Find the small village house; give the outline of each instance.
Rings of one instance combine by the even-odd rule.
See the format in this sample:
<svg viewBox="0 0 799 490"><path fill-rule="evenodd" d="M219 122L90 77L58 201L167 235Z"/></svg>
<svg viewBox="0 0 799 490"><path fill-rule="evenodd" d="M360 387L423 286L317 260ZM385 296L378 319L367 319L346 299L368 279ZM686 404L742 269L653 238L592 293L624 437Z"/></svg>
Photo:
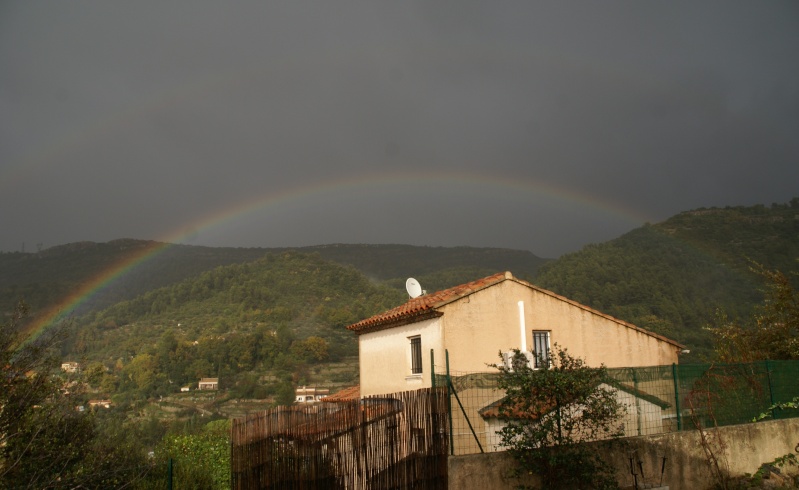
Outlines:
<svg viewBox="0 0 799 490"><path fill-rule="evenodd" d="M80 372L80 365L78 362L70 361L69 362L65 362L61 364L61 367L62 371L70 373L76 373Z"/></svg>
<svg viewBox="0 0 799 490"><path fill-rule="evenodd" d="M110 409L113 404L114 403L110 400L104 399L106 400L89 400L88 403L89 407L93 409L98 407L101 408Z"/></svg>
<svg viewBox="0 0 799 490"><path fill-rule="evenodd" d="M202 378L198 383L198 390L218 390L218 378Z"/></svg>
<svg viewBox="0 0 799 490"><path fill-rule="evenodd" d="M295 403L315 403L321 401L329 395L329 389L321 389L319 388L302 386L295 389Z"/></svg>

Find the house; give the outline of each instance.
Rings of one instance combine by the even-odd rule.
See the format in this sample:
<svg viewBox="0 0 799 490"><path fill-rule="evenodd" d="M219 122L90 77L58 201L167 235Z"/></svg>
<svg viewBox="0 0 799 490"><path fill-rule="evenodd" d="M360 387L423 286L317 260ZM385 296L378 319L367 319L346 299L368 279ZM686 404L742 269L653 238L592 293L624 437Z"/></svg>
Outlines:
<svg viewBox="0 0 799 490"><path fill-rule="evenodd" d="M198 390L218 390L218 378L203 378L199 381L198 386Z"/></svg>
<svg viewBox="0 0 799 490"><path fill-rule="evenodd" d="M315 403L324 399L329 395L329 389L318 389L320 388L302 386L295 389L295 403Z"/></svg>
<svg viewBox="0 0 799 490"><path fill-rule="evenodd" d="M552 346L556 343L591 366L626 367L665 365L678 362L678 353L685 347L675 341L636 326L514 277L510 272L504 272L441 291L416 297L397 307L346 327L358 335L359 351L360 397L411 390L432 386L431 368L443 373L448 354L449 370L461 372L485 372L488 365L500 362L499 352L507 353L514 349L530 352L531 363L536 364L547 357Z"/></svg>
<svg viewBox="0 0 799 490"><path fill-rule="evenodd" d="M110 400L89 400L88 403L90 407L90 408L94 408L101 407L101 408L110 409L113 404L114 403Z"/></svg>
<svg viewBox="0 0 799 490"><path fill-rule="evenodd" d="M61 370L70 373L79 373L80 371L80 364L77 362L65 362L61 364Z"/></svg>

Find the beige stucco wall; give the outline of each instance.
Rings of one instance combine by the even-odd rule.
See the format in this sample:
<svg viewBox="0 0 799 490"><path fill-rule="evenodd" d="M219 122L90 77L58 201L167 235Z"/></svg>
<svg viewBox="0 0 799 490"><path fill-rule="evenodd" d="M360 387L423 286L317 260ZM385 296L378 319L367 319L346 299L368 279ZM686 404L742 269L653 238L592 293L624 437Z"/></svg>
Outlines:
<svg viewBox="0 0 799 490"><path fill-rule="evenodd" d="M444 344L449 352L450 368L457 371L476 372L489 370L488 364L500 363L499 352L521 347L521 334L517 302L527 297L522 289L514 287L519 285L510 281L505 281L497 285L484 289L441 308L444 314L441 318L444 326ZM532 340L528 339L528 350L532 348ZM528 324L526 330L532 327Z"/></svg>
<svg viewBox="0 0 799 490"><path fill-rule="evenodd" d="M498 352L522 347L518 301L523 301L527 351L533 348L532 331L537 330L550 331L550 342L568 349L571 355L582 358L591 366L626 367L665 365L677 362L678 347L654 336L543 292L513 281L506 281L485 289L443 307L443 344L449 351L451 369L462 371L485 371L487 364L499 362Z"/></svg>
<svg viewBox="0 0 799 490"><path fill-rule="evenodd" d="M361 396L392 393L431 387L430 349L434 349L437 357L434 363L443 364L443 351L441 328L441 317L411 324L359 335L359 352L360 392ZM418 375L411 374L410 345L409 338L417 335L421 336L422 364L422 373Z"/></svg>

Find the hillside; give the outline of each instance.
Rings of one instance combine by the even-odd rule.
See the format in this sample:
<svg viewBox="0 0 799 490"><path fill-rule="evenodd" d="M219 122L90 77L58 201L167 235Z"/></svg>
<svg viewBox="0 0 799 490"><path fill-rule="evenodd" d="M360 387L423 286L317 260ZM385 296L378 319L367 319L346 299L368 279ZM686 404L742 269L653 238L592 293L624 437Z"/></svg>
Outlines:
<svg viewBox="0 0 799 490"><path fill-rule="evenodd" d="M169 245L152 241L128 239L120 239L105 243L81 242L51 247L35 253L0 253L0 308L7 312L17 299L22 298L36 311L57 303L65 295L101 274L118 267L143 255L150 257L128 271L117 280L113 281L89 299L78 313L106 307L123 300L131 299L150 290L169 285L222 265L252 261L264 256L266 251L262 249L221 248Z"/></svg>
<svg viewBox="0 0 799 490"><path fill-rule="evenodd" d="M97 367L97 386L106 395L116 394L131 399L173 393L177 387L196 383L200 377L218 376L224 385L241 397L252 396L256 390L262 395L274 395L280 387L291 392L293 385L313 382L312 366L340 361L357 355L357 344L354 336L344 326L361 318L394 306L403 300L403 293L372 282L353 268L326 261L317 254L286 253L272 254L253 262L220 267L174 285L154 290L132 300L119 303L103 311L76 319L64 348L64 356ZM350 372L342 382L357 382L357 372ZM273 383L258 383L259 379L272 379Z"/></svg>
<svg viewBox="0 0 799 490"><path fill-rule="evenodd" d="M124 263L136 261L137 265L92 295L76 313L102 309L121 301L132 299L149 291L176 283L220 266L251 262L271 253L294 251L317 253L322 257L343 264L351 265L375 280L395 279L397 285L411 275L426 281L422 283L431 290L447 286L498 270L514 270L521 277L531 278L546 260L526 251L490 248L456 247L452 248L399 245L330 245L296 248L221 248L168 244L142 240L122 239L104 243L82 242L48 248L35 253L0 253L0 311L10 311L16 301L23 297L35 311L45 309L93 278ZM136 260L141 256L147 256L146 260Z"/></svg>
<svg viewBox="0 0 799 490"><path fill-rule="evenodd" d="M760 299L760 278L749 271L750 260L786 272L799 271L799 198L787 204L701 209L683 212L661 223L643 226L609 242L589 246L551 262L525 251L466 247L423 247L403 245L324 245L294 249L243 249L169 245L137 240L118 240L103 244L77 243L26 254L16 253L0 254L0 300L5 311L17 297L24 297L35 309L54 303L95 275L154 248L160 248L95 295L82 311L84 332L71 340L72 353L109 361L111 355L102 345L125 346L116 350L133 355L147 349L136 344L144 338L154 342L166 326L182 325L178 338L201 337L247 325L285 325L284 331L300 338L328 329L325 339L333 341L330 331L368 315L378 303L359 309L362 301L350 291L334 306L326 304L314 315L307 313L319 308L318 297L331 297L327 288L336 288L336 282L320 284L314 275L302 276L302 282L289 284L298 273L274 258L312 255L322 268L345 265L338 274L348 278L357 269L360 278L347 280L364 291L379 289L393 300L379 304L394 306L404 298L404 279L413 275L431 292L503 270L607 313L678 340L700 355L709 353L710 339L704 329L720 307L732 316L746 316ZM349 336L341 342L339 356L354 352L354 340ZM265 272L270 266L281 272ZM146 330L158 324L162 330Z"/></svg>
<svg viewBox="0 0 799 490"><path fill-rule="evenodd" d="M799 271L799 198L786 205L702 209L682 213L656 225L647 225L608 242L590 246L545 265L535 279L539 285L620 318L688 344L695 354L685 360L696 359L710 350L710 337L702 328L713 321L716 310L721 308L733 317L748 315L762 297L759 290L762 286L760 278L749 270L752 261L787 273Z"/></svg>
<svg viewBox="0 0 799 490"><path fill-rule="evenodd" d="M440 284L435 277L438 273L468 269L481 269L489 274L503 270L512 270L518 277L533 278L541 266L550 260L538 257L529 251L495 248L455 247L425 247L405 245L353 245L336 244L299 248L298 251L319 253L322 257L339 263L351 265L368 276L381 280L399 279L403 280L409 276L427 277L433 282L428 289L436 290L457 284L444 279Z"/></svg>

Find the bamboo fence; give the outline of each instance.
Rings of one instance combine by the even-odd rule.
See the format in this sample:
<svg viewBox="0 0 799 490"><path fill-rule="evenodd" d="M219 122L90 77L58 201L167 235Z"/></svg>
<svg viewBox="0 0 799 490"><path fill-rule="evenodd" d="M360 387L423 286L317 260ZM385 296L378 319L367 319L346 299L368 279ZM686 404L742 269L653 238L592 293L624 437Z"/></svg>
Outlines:
<svg viewBox="0 0 799 490"><path fill-rule="evenodd" d="M448 426L447 393L446 388L431 388L361 399L357 401L299 406L280 407L234 420L232 426L231 483L234 490L272 489L445 489L447 485Z"/></svg>

